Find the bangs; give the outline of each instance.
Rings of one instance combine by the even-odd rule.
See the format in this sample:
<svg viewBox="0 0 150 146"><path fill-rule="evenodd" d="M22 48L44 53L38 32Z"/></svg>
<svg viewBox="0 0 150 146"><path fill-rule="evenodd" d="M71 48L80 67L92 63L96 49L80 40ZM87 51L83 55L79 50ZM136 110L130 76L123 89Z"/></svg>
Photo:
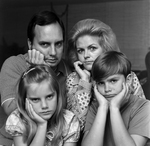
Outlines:
<svg viewBox="0 0 150 146"><path fill-rule="evenodd" d="M130 61L128 61L125 57L125 56L119 54L121 53L117 52L116 54L111 51L109 51L104 53L104 56L102 55L99 56L94 63L92 69L92 73L93 79L97 82L99 82L115 74L121 74L125 76L126 78L128 74L131 73L131 65Z"/></svg>

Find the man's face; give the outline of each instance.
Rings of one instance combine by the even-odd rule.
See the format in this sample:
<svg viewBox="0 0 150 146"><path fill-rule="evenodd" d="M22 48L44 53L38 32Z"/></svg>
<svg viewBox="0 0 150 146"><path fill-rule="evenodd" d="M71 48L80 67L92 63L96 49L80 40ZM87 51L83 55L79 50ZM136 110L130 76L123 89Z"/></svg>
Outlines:
<svg viewBox="0 0 150 146"><path fill-rule="evenodd" d="M34 49L38 51L44 55L44 60L49 66L53 67L57 66L61 59L62 59L63 51L63 33L61 28L59 24L58 23L54 23L52 24L43 26L37 25L36 24L35 29L34 31L35 35L32 43L29 44L31 44L30 49Z"/></svg>

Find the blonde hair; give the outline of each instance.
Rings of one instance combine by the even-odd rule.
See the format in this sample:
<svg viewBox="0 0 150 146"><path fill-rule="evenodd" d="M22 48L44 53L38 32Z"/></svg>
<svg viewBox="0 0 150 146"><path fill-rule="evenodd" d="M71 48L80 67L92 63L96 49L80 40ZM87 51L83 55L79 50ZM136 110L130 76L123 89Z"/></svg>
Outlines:
<svg viewBox="0 0 150 146"><path fill-rule="evenodd" d="M104 23L97 19L85 19L76 23L70 32L70 34L68 42L68 56L70 56L69 61L69 62L73 63L73 62L78 60L76 48L76 42L79 37L86 35L94 36L98 36L99 38L99 43L103 50L103 52L109 51L111 50L120 51L119 48L118 43L116 37L116 36L110 27Z"/></svg>
<svg viewBox="0 0 150 146"><path fill-rule="evenodd" d="M35 121L32 120L28 114L28 113L25 106L27 95L28 88L30 88L30 84L35 83L40 83L45 80L49 82L49 88L57 92L57 107L55 112L52 117L48 120L48 129L46 130L51 130L55 134L53 139L52 140L52 146L58 145L62 137L63 129L65 122L65 120L63 114L63 99L60 86L58 82L57 77L53 71L49 66L43 65L34 65L36 66L32 66L25 72L24 72L19 82L18 89L18 99L17 97L18 108L20 112L20 115L25 125L26 130L25 128L23 135L24 135L24 140L27 141L28 144L30 144L32 140L35 135L36 131L36 125Z"/></svg>

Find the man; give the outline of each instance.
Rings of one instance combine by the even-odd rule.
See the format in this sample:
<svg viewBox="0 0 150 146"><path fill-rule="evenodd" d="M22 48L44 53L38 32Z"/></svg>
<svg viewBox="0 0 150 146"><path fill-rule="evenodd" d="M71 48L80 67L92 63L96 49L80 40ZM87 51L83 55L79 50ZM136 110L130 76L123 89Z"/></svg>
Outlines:
<svg viewBox="0 0 150 146"><path fill-rule="evenodd" d="M64 60L62 59L63 53L63 46L65 34L64 26L62 22L58 17L57 15L52 12L47 11L43 11L34 15L29 23L27 31L28 41L28 45L29 49L28 53L27 53L23 55L21 54L17 56L13 56L7 59L4 63L1 69L0 80L1 105L3 108L6 114L9 115L15 108L16 110L16 105L15 98L17 97L16 92L17 83L22 73L27 69L28 69L31 64L46 64L50 66L55 72L62 88L63 94L65 94L65 81L67 76L70 72L70 71ZM5 141L1 140L1 136L0 138L0 145L7 145ZM1 135L5 136L6 132L5 134L3 127L1 131Z"/></svg>

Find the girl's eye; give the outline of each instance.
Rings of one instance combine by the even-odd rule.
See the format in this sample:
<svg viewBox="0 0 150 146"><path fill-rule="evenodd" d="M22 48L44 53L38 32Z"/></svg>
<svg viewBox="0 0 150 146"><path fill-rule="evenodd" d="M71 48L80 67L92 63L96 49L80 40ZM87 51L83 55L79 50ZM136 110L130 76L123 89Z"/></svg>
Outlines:
<svg viewBox="0 0 150 146"><path fill-rule="evenodd" d="M29 100L33 101L32 102L36 103L40 101L41 100L37 98L33 98Z"/></svg>

